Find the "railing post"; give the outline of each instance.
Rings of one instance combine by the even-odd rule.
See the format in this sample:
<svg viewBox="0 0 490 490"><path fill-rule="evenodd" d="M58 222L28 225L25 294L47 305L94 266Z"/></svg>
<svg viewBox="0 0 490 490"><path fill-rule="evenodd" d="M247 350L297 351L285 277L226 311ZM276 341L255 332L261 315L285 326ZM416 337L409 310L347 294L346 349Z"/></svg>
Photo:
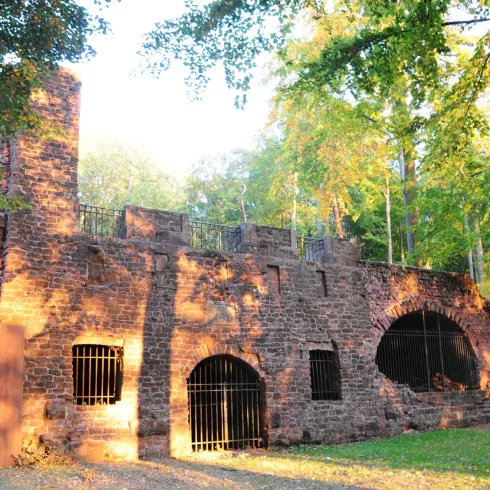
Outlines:
<svg viewBox="0 0 490 490"><path fill-rule="evenodd" d="M332 236L325 236L322 238L323 242L323 251L322 262L329 264L333 264L334 250L334 240Z"/></svg>

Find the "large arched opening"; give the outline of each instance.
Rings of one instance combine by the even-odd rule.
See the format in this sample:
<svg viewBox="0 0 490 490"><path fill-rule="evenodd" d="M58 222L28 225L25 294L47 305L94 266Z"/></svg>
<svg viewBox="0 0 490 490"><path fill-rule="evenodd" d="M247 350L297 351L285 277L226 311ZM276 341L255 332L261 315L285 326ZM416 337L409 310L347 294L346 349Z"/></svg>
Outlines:
<svg viewBox="0 0 490 490"><path fill-rule="evenodd" d="M258 373L246 363L239 359L230 355L217 355L205 359L198 364L191 373L187 381L189 412L189 420L193 451L256 448L262 447L264 442L263 433L262 387Z"/></svg>
<svg viewBox="0 0 490 490"><path fill-rule="evenodd" d="M419 311L402 316L385 332L377 349L376 360L379 370L391 380L400 384L406 384L415 392L431 392L464 391L478 389L479 385L476 357L467 336L455 322L443 315L430 311Z"/></svg>

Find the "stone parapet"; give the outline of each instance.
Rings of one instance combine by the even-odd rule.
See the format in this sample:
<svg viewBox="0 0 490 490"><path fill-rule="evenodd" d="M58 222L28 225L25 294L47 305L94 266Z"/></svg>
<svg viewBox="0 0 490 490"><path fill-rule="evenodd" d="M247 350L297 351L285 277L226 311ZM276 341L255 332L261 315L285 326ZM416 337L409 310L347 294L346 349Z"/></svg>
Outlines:
<svg viewBox="0 0 490 490"><path fill-rule="evenodd" d="M323 257L322 261L329 264L349 266L356 266L360 263L361 254L360 247L350 241L351 240L332 236L325 236L323 239Z"/></svg>
<svg viewBox="0 0 490 490"><path fill-rule="evenodd" d="M123 238L149 241L171 245L186 246L190 245L189 216L184 213L154 210L133 206L125 206L123 212L122 235Z"/></svg>
<svg viewBox="0 0 490 490"><path fill-rule="evenodd" d="M247 223L241 224L241 243L239 248L239 252L244 253L251 253L258 256L267 256L279 258L289 258L298 259L298 251L295 230L284 229Z"/></svg>

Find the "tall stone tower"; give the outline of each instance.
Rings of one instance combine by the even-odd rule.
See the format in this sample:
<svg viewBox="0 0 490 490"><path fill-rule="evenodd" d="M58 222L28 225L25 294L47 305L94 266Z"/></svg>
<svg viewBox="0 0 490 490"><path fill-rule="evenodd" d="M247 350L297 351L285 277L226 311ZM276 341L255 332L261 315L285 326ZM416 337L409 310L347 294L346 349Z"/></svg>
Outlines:
<svg viewBox="0 0 490 490"><path fill-rule="evenodd" d="M3 256L0 304L0 430L0 466L10 463L12 454L18 452L21 436L21 425L28 426L33 413L43 409L45 397L54 398L66 388L57 382L60 367L36 360L40 353L50 351L53 356L59 356L56 334L43 335L47 326L58 315L66 316L67 303L59 296L59 286L67 272L66 258L60 254L60 246L76 228L78 139L81 83L73 73L62 68L44 89L34 94L32 103L36 111L51 123L57 135L46 140L31 135L21 134L13 141L3 144L2 164L6 177L4 192L23 198L32 209L6 214L1 224ZM34 395L41 384L45 396L34 400ZM25 396L22 411L23 381L30 394ZM24 341L26 350L24 363Z"/></svg>

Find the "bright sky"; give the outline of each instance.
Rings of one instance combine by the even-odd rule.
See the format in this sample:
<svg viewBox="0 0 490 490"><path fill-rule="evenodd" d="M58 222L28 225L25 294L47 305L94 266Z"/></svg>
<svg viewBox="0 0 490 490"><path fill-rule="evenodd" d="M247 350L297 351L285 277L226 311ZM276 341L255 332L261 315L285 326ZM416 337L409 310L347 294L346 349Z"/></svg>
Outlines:
<svg viewBox="0 0 490 490"><path fill-rule="evenodd" d="M152 28L154 22L178 16L184 9L184 0L123 0L119 2L113 0L102 15L110 22L113 33L103 36L98 36L90 40L98 53L91 61L74 66L82 76L82 102L80 148L82 156L99 142L116 139L141 147L154 156L164 170L180 175L187 173L191 165L203 156L224 153L236 148L252 148L255 135L266 124L271 90L261 86L263 71L258 71L253 88L248 95L249 101L245 110L237 110L234 106L235 93L225 87L223 71L216 71L202 101L192 102L187 95L187 88L184 84L185 72L184 68L176 64L158 80L137 71L141 59L137 54L143 35ZM94 3L90 0L80 0L81 4L90 5Z"/></svg>

